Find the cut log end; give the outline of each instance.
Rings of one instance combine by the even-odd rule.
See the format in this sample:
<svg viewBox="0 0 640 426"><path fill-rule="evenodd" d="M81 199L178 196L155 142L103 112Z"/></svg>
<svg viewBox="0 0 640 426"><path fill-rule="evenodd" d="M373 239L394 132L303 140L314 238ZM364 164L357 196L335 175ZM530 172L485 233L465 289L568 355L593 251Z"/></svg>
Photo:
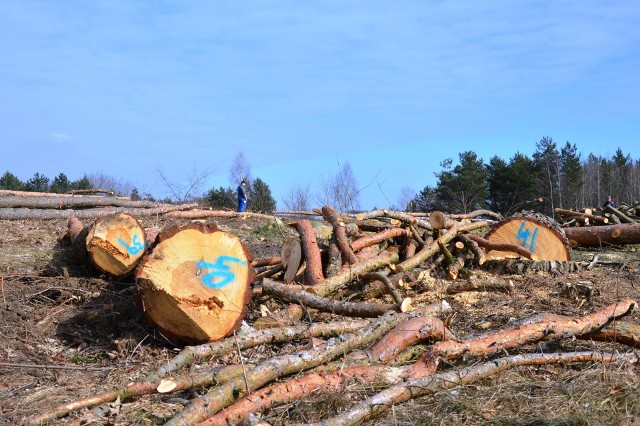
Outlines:
<svg viewBox="0 0 640 426"><path fill-rule="evenodd" d="M92 262L102 271L114 276L122 276L132 271L144 254L146 249L145 232L139 221L129 214L117 213L97 219L90 228L86 240L86 249Z"/></svg>
<svg viewBox="0 0 640 426"><path fill-rule="evenodd" d="M548 260L571 261L571 247L563 229L552 219L540 214L529 213L517 214L510 218L497 224L487 236L487 240L493 243L506 243L519 246L530 252L532 260ZM499 259L513 257L520 257L520 255L513 252L492 250L486 253L487 259Z"/></svg>
<svg viewBox="0 0 640 426"><path fill-rule="evenodd" d="M161 234L152 253L144 259L137 273L136 280L141 297L145 314L150 322L173 338L186 343L199 343L221 339L230 334L241 325L251 294L250 284L255 276L251 264L252 256L243 244L235 236L215 229L214 225L190 225Z"/></svg>
<svg viewBox="0 0 640 426"><path fill-rule="evenodd" d="M400 312L408 312L412 310L413 306L412 307L413 300L410 298L405 298L402 302L399 308Z"/></svg>

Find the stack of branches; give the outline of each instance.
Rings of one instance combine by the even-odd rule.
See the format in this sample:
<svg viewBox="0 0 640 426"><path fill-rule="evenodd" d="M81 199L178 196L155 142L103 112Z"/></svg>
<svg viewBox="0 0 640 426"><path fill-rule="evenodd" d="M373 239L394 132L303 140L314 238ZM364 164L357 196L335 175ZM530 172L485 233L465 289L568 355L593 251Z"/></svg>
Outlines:
<svg viewBox="0 0 640 426"><path fill-rule="evenodd" d="M124 213L136 216L146 216L161 215L171 212L195 208L198 204L177 204L159 203L143 200L134 201L126 197L115 197L112 192L98 189L91 190L75 191L68 194L61 194L34 192L0 190L0 219L14 220L27 219L51 219L68 218L73 216L79 219L89 219L103 217L115 213Z"/></svg>
<svg viewBox="0 0 640 426"><path fill-rule="evenodd" d="M556 347L568 340L612 341L638 347L640 337L638 326L620 320L637 308L637 302L626 299L582 317L568 317L550 314L539 314L480 335L458 337L437 317L449 308L446 304L431 305L406 313L389 312L375 319L348 322L322 323L293 327L282 327L245 333L224 340L186 348L175 357L141 379L128 385L67 403L31 418L29 423L38 425L53 421L82 408L99 406L81 417L80 423L95 421L100 412L100 404L130 399L149 394L170 394L207 386L207 393L193 399L166 424L171 425L188 425L269 424L257 417L279 405L292 402L314 393L336 393L352 379L373 383L383 390L360 401L335 417L323 420L319 424L348 425L361 424L410 399L477 382L512 368L535 365L575 363L636 363L635 355L618 351L540 352L540 342L557 342ZM242 352L257 345L310 340L306 348L263 359L254 364L245 362ZM235 352L235 361L225 365L219 362L224 356ZM200 364L198 369L187 369L195 364Z"/></svg>
<svg viewBox="0 0 640 426"><path fill-rule="evenodd" d="M640 217L636 215L640 214L640 202L630 206L625 205L618 208L607 205L603 210L593 209L585 209L577 211L556 208L555 211L563 228L572 248L583 247L600 247L608 245L618 246L629 244L640 244Z"/></svg>
<svg viewBox="0 0 640 426"><path fill-rule="evenodd" d="M618 207L614 207L610 205L603 208L586 208L578 211L569 209L555 208L554 210L558 217L560 222L563 227L598 226L616 225L627 223L640 223L640 202L630 205L624 204Z"/></svg>
<svg viewBox="0 0 640 426"><path fill-rule="evenodd" d="M30 419L32 424L42 424L62 417L82 408L99 406L81 416L80 423L94 421L104 410L101 405L154 393L173 394L205 386L206 394L194 397L167 425L260 423L259 414L314 393L335 393L352 379L376 383L384 390L359 402L335 418L323 420L323 424L350 425L364 422L407 400L457 386L476 382L509 369L521 366L584 362L635 362L635 356L614 351L560 352L541 354L536 343L580 339L610 341L637 346L640 342L639 326L619 321L636 308L636 301L626 299L582 317L568 317L550 314L538 314L481 335L457 336L442 319L451 308L445 301L425 306L412 306L411 300L402 294L402 280L416 269L430 273L441 267L454 279L468 265L484 263L482 247L492 248L491 243L471 232L488 226L486 221L472 221L473 217L454 218L435 211L427 221L401 212L375 211L348 218L326 205L321 213L332 229L328 242L319 241L311 223L304 219L291 224L300 237L285 241L280 258L257 259L252 262L258 273L253 288L254 298L275 298L290 305L275 313L258 318L248 329L216 342L187 347L179 354L139 380L128 385L67 403ZM284 342L295 343L280 349L277 356L246 359L247 349L267 344L274 345ZM353 302L354 293L348 289L354 284L385 295L387 302ZM359 318L334 322L308 321L316 311ZM525 257L522 247L509 248Z"/></svg>

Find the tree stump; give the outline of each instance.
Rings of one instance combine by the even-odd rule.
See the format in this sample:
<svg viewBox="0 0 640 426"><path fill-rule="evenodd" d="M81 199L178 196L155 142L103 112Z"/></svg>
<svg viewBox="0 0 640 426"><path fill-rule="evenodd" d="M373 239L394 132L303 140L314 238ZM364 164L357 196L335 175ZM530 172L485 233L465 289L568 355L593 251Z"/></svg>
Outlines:
<svg viewBox="0 0 640 426"><path fill-rule="evenodd" d="M497 243L509 243L521 246L534 254L536 259L543 260L571 261L571 249L564 231L553 219L539 213L528 212L526 213L518 213L507 219L496 224L487 235L486 240ZM520 256L512 252L491 250L486 253L486 259L516 258Z"/></svg>
<svg viewBox="0 0 640 426"><path fill-rule="evenodd" d="M197 224L193 223L161 232L158 236L156 246L143 260L137 271L136 280L141 303L147 319L169 337L187 343L200 343L222 339L240 327L251 295L250 285L256 273L251 265L252 255L236 236L218 230L214 224Z"/></svg>
<svg viewBox="0 0 640 426"><path fill-rule="evenodd" d="M144 229L137 219L126 213L115 213L98 219L90 226L86 239L86 250L93 264L100 270L113 276L122 276L132 271L145 252L146 248Z"/></svg>

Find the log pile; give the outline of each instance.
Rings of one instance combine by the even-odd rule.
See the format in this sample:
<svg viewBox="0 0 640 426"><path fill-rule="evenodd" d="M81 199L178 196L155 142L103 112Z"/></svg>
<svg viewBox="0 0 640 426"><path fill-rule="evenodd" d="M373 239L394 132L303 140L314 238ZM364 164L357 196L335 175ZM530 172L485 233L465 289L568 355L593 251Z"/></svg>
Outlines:
<svg viewBox="0 0 640 426"><path fill-rule="evenodd" d="M126 197L116 197L107 191L95 190L88 191L78 194L61 194L0 190L0 219L10 220L33 219L41 220L67 218L74 216L79 219L93 219L117 213L123 213L138 217L144 216L163 215L170 212L186 210L196 208L198 204L172 204L151 202L143 200L133 201Z"/></svg>
<svg viewBox="0 0 640 426"><path fill-rule="evenodd" d="M637 308L635 300L626 299L583 316L569 317L547 314L517 320L502 329L459 338L448 326L445 315L452 307L445 301L418 307L405 293L405 282L420 274L446 276L452 283L447 289L448 294L472 291L513 292L514 283L470 279L473 268L495 268L505 264L556 265L572 270L570 243L561 228L540 215L523 214L498 222L485 237L490 224L472 214L460 217L434 212L428 219L400 212L381 210L353 216L341 215L328 205L320 212L332 231L326 239L305 218L289 224L298 236L285 239L279 258L253 259L248 249L233 235L220 231L212 224L193 223L164 230L144 247L146 252L135 270L140 304L150 322L169 337L181 342L202 344L186 347L182 352L136 382L60 406L30 418L32 425L53 421L79 409L154 393L169 394L205 386L208 392L195 398L169 421L168 425L224 425L259 419L256 415L312 393L334 392L352 378L378 384L383 390L334 418L325 419L322 424L358 425L382 414L395 404L462 384L474 383L516 366L589 362L634 362L636 357L615 352L564 352L540 354L538 343L580 339L611 341L639 347L640 329L621 320ZM260 344L308 340L307 348L263 359L257 363L244 362L242 351ZM268 298L285 305L273 314L266 309L243 333L239 332L251 295L260 309ZM208 368L202 364L236 353L240 363ZM301 319L324 318L329 314L343 317L339 322L312 321L310 325L301 325ZM77 241L85 229L70 220L69 231ZM84 231L84 235L109 235L108 231ZM364 297L375 293L379 301Z"/></svg>
<svg viewBox="0 0 640 426"><path fill-rule="evenodd" d="M408 313L389 313L365 322L316 323L310 326L286 327L255 331L221 341L186 348L176 356L138 381L103 393L67 403L32 417L29 424L38 425L53 421L83 408L155 393L168 394L207 386L209 391L194 399L166 424L171 425L222 425L237 424L261 413L310 394L336 392L351 378L374 383L382 390L356 404L336 417L323 420L322 424L356 425L373 419L392 407L407 400L464 384L471 384L517 366L574 363L633 363L637 361L634 354L595 351L540 353L538 343L578 339L616 341L620 344L639 345L638 327L620 320L636 309L637 303L632 300L621 300L614 304L581 317L571 317L541 314L515 322L504 328L477 335L458 338L437 316L449 308L445 305L426 306ZM244 364L188 371L190 366L262 344L334 336L307 349L265 359L258 364ZM431 342L414 363L407 363L405 353L415 353L414 345L419 342ZM519 350L519 355L507 355L510 350Z"/></svg>
<svg viewBox="0 0 640 426"><path fill-rule="evenodd" d="M589 208L578 211L556 208L555 212L572 248L583 247L590 247L601 248L605 246L619 246L629 244L640 244L640 203L629 206L625 205L619 207L607 206L602 209L596 208Z"/></svg>

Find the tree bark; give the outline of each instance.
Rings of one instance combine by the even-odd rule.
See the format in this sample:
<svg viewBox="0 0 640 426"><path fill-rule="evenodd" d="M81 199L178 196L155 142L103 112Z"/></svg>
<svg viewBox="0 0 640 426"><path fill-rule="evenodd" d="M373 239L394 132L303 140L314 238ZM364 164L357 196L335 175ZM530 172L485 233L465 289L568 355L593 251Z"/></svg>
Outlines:
<svg viewBox="0 0 640 426"><path fill-rule="evenodd" d="M246 372L243 377L239 377L231 380L222 385L212 389L205 395L194 401L180 413L167 422L166 426L191 425L204 420L228 406L251 390L255 390L280 377L315 367L350 351L367 345L379 339L401 322L424 314L420 311L416 311L406 314L387 314L373 321L358 332L345 336L340 339L331 339L326 345L292 354L275 357Z"/></svg>
<svg viewBox="0 0 640 426"><path fill-rule="evenodd" d="M514 329L501 330L481 337L458 342L454 341L446 341L437 343L413 366L412 377L422 377L428 374L432 374L437 366L438 359L454 360L463 357L484 357L494 355L503 351L542 340L548 341L593 333L603 328L613 321L629 314L637 307L637 303L629 299L625 299L602 310L580 318L571 318L546 321L523 325Z"/></svg>
<svg viewBox="0 0 640 426"><path fill-rule="evenodd" d="M175 211L193 208L197 204L186 204L182 205L170 205L153 208L132 208L110 207L83 209L79 210L67 209L62 210L50 209L0 208L0 219L12 220L31 219L46 220L66 218L74 216L80 219L94 219L116 213L125 213L136 217L157 215Z"/></svg>
<svg viewBox="0 0 640 426"><path fill-rule="evenodd" d="M313 228L310 221L304 219L290 225L296 229L300 235L303 254L306 262L305 277L305 284L310 285L316 285L324 281L324 277L322 271L322 263L320 251Z"/></svg>
<svg viewBox="0 0 640 426"><path fill-rule="evenodd" d="M565 233L571 244L576 247L600 247L608 245L640 244L640 224L637 223L633 224L626 224L603 226L569 228L565 229Z"/></svg>
<svg viewBox="0 0 640 426"><path fill-rule="evenodd" d="M197 209L182 211L173 211L166 214L165 216L170 218L193 219L198 219L210 217L229 218L233 218L237 217L246 219L252 217L274 220L274 216L266 214L253 212L242 212L218 210L211 210ZM193 206L197 208L197 205Z"/></svg>
<svg viewBox="0 0 640 426"><path fill-rule="evenodd" d="M275 296L287 302L296 303L301 303L310 308L316 309L321 311L350 317L371 318L378 317L389 311L399 311L400 306L395 304L369 303L358 303L327 299L307 292L302 286L280 284L272 280L264 279L262 285L262 289L264 294Z"/></svg>
<svg viewBox="0 0 640 426"><path fill-rule="evenodd" d="M70 197L57 194L54 196L33 196L29 197L19 196L0 196L0 208L27 208L58 209L85 207L100 207L109 206L133 208L153 208L166 206L166 204L157 203L143 200L138 201L134 201L113 197L79 196Z"/></svg>
<svg viewBox="0 0 640 426"><path fill-rule="evenodd" d="M389 228L382 231L372 235L365 236L351 242L351 248L355 251L361 250L365 247L373 245L389 239L411 235L407 229L401 228Z"/></svg>
<svg viewBox="0 0 640 426"><path fill-rule="evenodd" d="M437 242L427 245L414 256L402 262L395 266L396 271L406 271L415 268L421 263L425 261L439 251L439 247ZM458 225L449 229L439 238L445 244L452 240L458 233L469 231L488 226L487 222L483 221L469 223L471 224Z"/></svg>
<svg viewBox="0 0 640 426"><path fill-rule="evenodd" d="M136 282L147 319L168 335L184 342L197 343L220 339L230 334L241 325L251 293L250 285L253 281L254 271L251 266L252 256L245 246L233 235L217 230L214 224L205 225L192 223L184 226L169 229L159 234L158 243L150 254L144 258L136 273Z"/></svg>
<svg viewBox="0 0 640 426"><path fill-rule="evenodd" d="M322 209L323 218L332 225L334 234L336 239L336 243L342 254L343 258L343 263L355 264L358 260L352 249L346 236L345 225L339 215L331 206L325 205Z"/></svg>
<svg viewBox="0 0 640 426"><path fill-rule="evenodd" d="M452 339L457 340L456 336L449 330L441 320L433 316L426 316L411 319L399 325L387 334L371 348L372 358L382 364L386 364L408 347L420 341L425 340L439 341Z"/></svg>
<svg viewBox="0 0 640 426"><path fill-rule="evenodd" d="M470 291L492 291L505 292L509 293L514 291L515 287L511 281L506 282L502 281L486 281L469 280L465 281L460 281L449 285L446 290L446 294L455 294Z"/></svg>
<svg viewBox="0 0 640 426"><path fill-rule="evenodd" d="M612 214L619 218L622 223L637 223L637 221L631 218L616 208L615 208L611 206L604 207L604 211Z"/></svg>
<svg viewBox="0 0 640 426"><path fill-rule="evenodd" d="M470 384L515 367L522 366L597 361L602 362L625 361L633 362L636 355L608 355L595 352L574 352L572 353L534 354L515 355L460 369L403 382L386 389L357 405L350 410L330 419L326 419L319 423L308 424L305 426L348 426L360 424L380 415L395 406L410 399L435 393L439 391Z"/></svg>

